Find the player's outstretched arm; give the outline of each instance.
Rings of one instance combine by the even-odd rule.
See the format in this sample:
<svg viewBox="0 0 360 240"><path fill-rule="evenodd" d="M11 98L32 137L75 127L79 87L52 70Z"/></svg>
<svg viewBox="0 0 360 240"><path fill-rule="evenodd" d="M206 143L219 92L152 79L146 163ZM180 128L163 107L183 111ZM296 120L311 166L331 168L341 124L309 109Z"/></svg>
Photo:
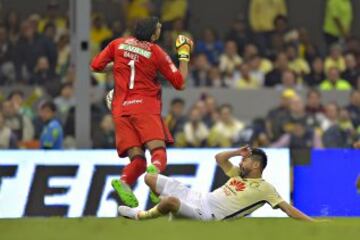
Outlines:
<svg viewBox="0 0 360 240"><path fill-rule="evenodd" d="M278 206L282 211L286 213L289 217L300 220L307 221L315 222L316 221L312 218L308 216L293 206L288 203L284 201L280 203L279 202Z"/></svg>
<svg viewBox="0 0 360 240"><path fill-rule="evenodd" d="M227 173L234 168L234 166L229 160L233 157L240 156L245 157L251 154L251 148L247 145L244 146L236 150L224 151L217 154L216 154L215 158L217 163L222 170L226 173Z"/></svg>
<svg viewBox="0 0 360 240"><path fill-rule="evenodd" d="M101 70L97 69L97 70L92 68L90 65L90 69L92 72L99 73L105 73L112 72L114 63L112 62L111 62L107 64L104 69Z"/></svg>
<svg viewBox="0 0 360 240"><path fill-rule="evenodd" d="M108 44L106 48L104 49L97 55L92 59L90 66L91 71L96 72L102 72L108 68L108 63L109 64L109 68L112 68L112 65L109 63L113 62L114 60L114 49L115 41L113 41L109 44Z"/></svg>

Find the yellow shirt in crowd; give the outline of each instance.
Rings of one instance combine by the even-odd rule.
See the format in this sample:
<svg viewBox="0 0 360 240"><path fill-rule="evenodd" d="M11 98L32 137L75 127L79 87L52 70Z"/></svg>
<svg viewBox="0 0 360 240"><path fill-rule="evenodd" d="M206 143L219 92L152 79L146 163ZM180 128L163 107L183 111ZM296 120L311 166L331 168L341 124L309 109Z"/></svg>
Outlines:
<svg viewBox="0 0 360 240"><path fill-rule="evenodd" d="M223 147L231 147L232 143L236 138L241 130L245 127L243 123L235 119L233 119L232 124L226 124L221 121L216 123L211 129L210 133L208 137L208 142L209 146L216 147L214 146Z"/></svg>
<svg viewBox="0 0 360 240"><path fill-rule="evenodd" d="M138 19L145 18L150 16L150 8L149 10L150 1L148 0L134 0L130 2L127 8L127 20L131 22L132 21Z"/></svg>
<svg viewBox="0 0 360 240"><path fill-rule="evenodd" d="M334 67L338 69L339 69L340 72L343 72L346 68L345 59L342 57L337 58L339 59L334 59L330 57L326 57L324 65L325 70L326 74L330 68Z"/></svg>
<svg viewBox="0 0 360 240"><path fill-rule="evenodd" d="M260 84L258 80L252 76L249 76L251 77L247 80L243 79L245 78L240 78L236 83L236 88L241 89L256 89L260 87Z"/></svg>
<svg viewBox="0 0 360 240"><path fill-rule="evenodd" d="M273 65L271 61L265 58L262 58L261 61L259 69L260 71L266 74L267 73L268 73L273 70Z"/></svg>
<svg viewBox="0 0 360 240"><path fill-rule="evenodd" d="M98 29L93 27L92 27L90 31L90 47L91 55L92 57L96 55L101 49L100 48L102 42L107 39L112 37L112 33L110 29L108 27L104 26Z"/></svg>
<svg viewBox="0 0 360 240"><path fill-rule="evenodd" d="M187 8L187 0L164 0L163 3L161 14L161 20L164 22L172 21L178 18L184 18L186 14Z"/></svg>
<svg viewBox="0 0 360 240"><path fill-rule="evenodd" d="M310 67L306 60L305 60L302 58L298 58L292 61L289 61L288 65L289 69L293 71L298 74L306 74L310 73Z"/></svg>
<svg viewBox="0 0 360 240"><path fill-rule="evenodd" d="M249 13L250 17L250 24L252 28L255 32L263 32L272 31L274 28L273 22L276 16L281 15L287 15L287 9L285 0L251 0Z"/></svg>
<svg viewBox="0 0 360 240"><path fill-rule="evenodd" d="M110 29L108 27L104 26L99 29L93 28L91 28L90 36L90 40L92 43L99 44L99 45L105 40L111 37L112 37L112 33Z"/></svg>
<svg viewBox="0 0 360 240"><path fill-rule="evenodd" d="M57 17L54 22L53 22L56 27L56 30L59 31L63 32L67 27L66 24L66 19L62 17ZM45 17L39 21L38 28L39 32L43 32L45 29L46 24L49 22L49 18Z"/></svg>
<svg viewBox="0 0 360 240"><path fill-rule="evenodd" d="M237 66L241 65L243 61L241 57L238 55L231 57L225 54L222 54L219 59L219 68L221 72L227 73L231 73L235 70Z"/></svg>
<svg viewBox="0 0 360 240"><path fill-rule="evenodd" d="M325 13L324 28L324 32L330 34L334 36L339 37L341 36L341 32L339 30L334 20L334 18L338 18L342 24L345 29L346 32L349 32L351 28L351 24L353 19L352 6L351 0L327 0L327 3Z"/></svg>

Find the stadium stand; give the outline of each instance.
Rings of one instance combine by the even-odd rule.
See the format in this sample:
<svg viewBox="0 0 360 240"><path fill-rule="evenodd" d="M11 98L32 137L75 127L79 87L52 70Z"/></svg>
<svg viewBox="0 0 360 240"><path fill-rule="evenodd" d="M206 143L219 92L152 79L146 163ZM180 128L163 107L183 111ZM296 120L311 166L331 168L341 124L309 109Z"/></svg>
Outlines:
<svg viewBox="0 0 360 240"><path fill-rule="evenodd" d="M194 37L196 46L191 64L191 73L188 82L189 94L175 96L172 91L164 90L164 97L170 107L164 105L164 117L176 140L174 147L230 147L249 142L258 147L323 148L352 147L360 137L360 40L352 34L350 27L354 17L350 14L339 16L338 21L344 24L340 30L328 20L335 12L336 4L329 1L325 12L323 48L313 41L310 33L305 27L292 25L287 12L286 1L250 1L249 14L234 15L233 20L224 33L219 33L213 28L206 27L196 32L190 32L191 6L186 0L168 1L134 1L118 1L123 17L110 22L102 12L94 10L91 24L90 47L92 57L114 38L129 34L134 21L142 17L157 15L163 20L163 34L160 44L176 61L174 46L176 35L183 34ZM73 90L74 68L70 62L71 53L68 17L56 1L49 1L44 12L29 12L20 15L17 11L2 11L0 26L0 131L1 139L0 148L37 148L45 124L39 116L39 107L46 100L52 100L57 108L57 116L64 130L64 148L76 148L74 137L74 107L76 103ZM93 148L112 148L114 144L114 127L104 101L104 96L113 86L111 74L93 74L90 80L93 88L91 105ZM254 18L254 12L261 11L259 3L271 5L264 18ZM244 96L248 96L253 105L249 110ZM255 96L264 96L261 100Z"/></svg>

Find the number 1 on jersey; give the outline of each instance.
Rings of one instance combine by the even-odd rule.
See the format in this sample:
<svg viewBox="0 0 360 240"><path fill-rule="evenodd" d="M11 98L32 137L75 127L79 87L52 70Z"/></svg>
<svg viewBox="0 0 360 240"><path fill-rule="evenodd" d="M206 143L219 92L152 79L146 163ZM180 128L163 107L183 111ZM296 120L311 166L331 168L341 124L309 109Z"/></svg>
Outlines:
<svg viewBox="0 0 360 240"><path fill-rule="evenodd" d="M135 73L135 60L131 60L128 64L130 66L131 70L130 78L129 89L134 89Z"/></svg>

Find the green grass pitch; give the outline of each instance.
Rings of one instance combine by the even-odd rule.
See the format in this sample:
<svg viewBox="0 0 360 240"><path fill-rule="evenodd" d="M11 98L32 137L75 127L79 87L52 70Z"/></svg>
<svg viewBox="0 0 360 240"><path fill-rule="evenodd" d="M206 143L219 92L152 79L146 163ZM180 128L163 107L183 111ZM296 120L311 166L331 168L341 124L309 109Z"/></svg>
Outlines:
<svg viewBox="0 0 360 240"><path fill-rule="evenodd" d="M256 218L249 218L232 221L222 222L201 222L186 220L177 220L169 221L164 218L139 222L134 221L121 218L79 218L75 219L57 218L25 218L21 219L12 219L0 220L0 240L83 240L81 239L89 240L139 240L209 240L213 239L220 240L250 240L254 239L259 240L282 239L297 240L295 239L346 240L360 239L360 218L344 219L346 218L331 219L330 222L322 223L309 223L297 221L290 219Z"/></svg>

